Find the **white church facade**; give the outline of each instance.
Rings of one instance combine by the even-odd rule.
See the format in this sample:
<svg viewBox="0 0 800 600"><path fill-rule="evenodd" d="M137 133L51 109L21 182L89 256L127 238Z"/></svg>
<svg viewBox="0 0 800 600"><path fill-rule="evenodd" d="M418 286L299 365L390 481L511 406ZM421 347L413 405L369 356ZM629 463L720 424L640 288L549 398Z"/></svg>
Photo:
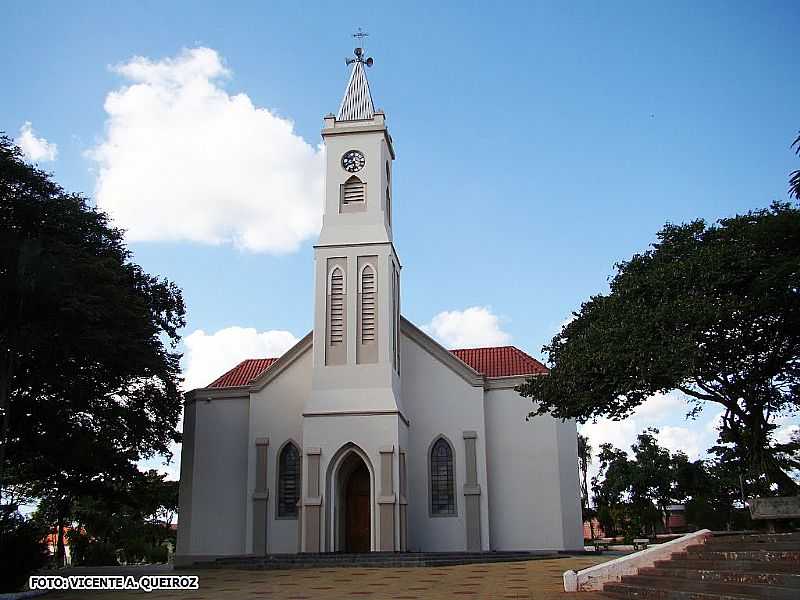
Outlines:
<svg viewBox="0 0 800 600"><path fill-rule="evenodd" d="M325 117L322 135L327 151L323 226L315 250L315 293L313 330L281 357L245 360L206 387L186 393L181 469L179 522L176 563L183 564L226 556L308 552L547 550L575 550L583 547L577 464L576 424L542 415L526 421L531 405L513 389L529 376L546 376L546 367L514 346L447 350L400 314L401 264L392 238L392 179L395 154L383 112L375 111L359 50L338 115Z"/></svg>

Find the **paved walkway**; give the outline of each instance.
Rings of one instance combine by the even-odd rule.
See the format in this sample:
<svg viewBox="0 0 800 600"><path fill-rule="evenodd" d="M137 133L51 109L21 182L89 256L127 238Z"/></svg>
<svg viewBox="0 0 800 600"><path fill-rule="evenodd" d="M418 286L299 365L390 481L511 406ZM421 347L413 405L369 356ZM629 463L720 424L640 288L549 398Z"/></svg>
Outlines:
<svg viewBox="0 0 800 600"><path fill-rule="evenodd" d="M574 595L562 592L562 573L568 569L580 569L608 560L607 556L580 556L566 558L507 563L496 563L447 567L352 569L303 569L284 571L213 570L175 571L174 574L195 574L199 576L200 590L176 592L54 592L44 597L48 600L63 600L81 598L96 600L125 600L146 598L154 600L219 600L232 599L287 600L447 600L472 598L484 600L504 599L545 600L572 600ZM580 600L592 600L593 594L580 594Z"/></svg>

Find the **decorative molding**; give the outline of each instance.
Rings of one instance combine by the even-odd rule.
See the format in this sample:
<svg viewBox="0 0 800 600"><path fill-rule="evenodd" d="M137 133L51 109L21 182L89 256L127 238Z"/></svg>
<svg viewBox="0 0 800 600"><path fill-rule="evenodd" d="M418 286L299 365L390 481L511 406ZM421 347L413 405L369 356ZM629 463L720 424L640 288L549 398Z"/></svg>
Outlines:
<svg viewBox="0 0 800 600"><path fill-rule="evenodd" d="M486 378L484 389L490 390L499 389L512 389L526 382L531 377L538 377L546 374L532 374L530 375L522 375L499 377Z"/></svg>
<svg viewBox="0 0 800 600"><path fill-rule="evenodd" d="M256 438L255 443L256 446L268 446L269 444L269 437L258 437L260 438Z"/></svg>
<svg viewBox="0 0 800 600"><path fill-rule="evenodd" d="M394 452L394 445L387 445L389 446L384 446L379 448L379 453L384 454L393 454Z"/></svg>
<svg viewBox="0 0 800 600"><path fill-rule="evenodd" d="M305 449L305 454L308 455L320 455L321 453L321 448L317 447L311 447Z"/></svg>
<svg viewBox="0 0 800 600"><path fill-rule="evenodd" d="M464 431L463 434L463 439L476 439L477 437L477 432L475 431Z"/></svg>
<svg viewBox="0 0 800 600"><path fill-rule="evenodd" d="M325 412L303 413L302 417L315 417L348 416L372 416L397 415L404 422L406 426L410 426L410 421L404 416L402 412L393 410L377 411L339 411Z"/></svg>
<svg viewBox="0 0 800 600"><path fill-rule="evenodd" d="M198 388L185 393L184 396L184 406L199 401L207 401L226 399L249 399L250 386L236 386L238 387L218 388Z"/></svg>
<svg viewBox="0 0 800 600"><path fill-rule="evenodd" d="M321 506L323 498L320 496L318 497L307 497L303 499L303 506Z"/></svg>
<svg viewBox="0 0 800 600"><path fill-rule="evenodd" d="M377 497L377 503L380 504L394 504L396 500L396 497L393 493L392 495L380 496Z"/></svg>
<svg viewBox="0 0 800 600"><path fill-rule="evenodd" d="M459 359L420 329L404 317L401 316L400 320L401 324L401 333L404 334L419 345L431 355L463 378L469 384L475 387L484 387L484 376Z"/></svg>

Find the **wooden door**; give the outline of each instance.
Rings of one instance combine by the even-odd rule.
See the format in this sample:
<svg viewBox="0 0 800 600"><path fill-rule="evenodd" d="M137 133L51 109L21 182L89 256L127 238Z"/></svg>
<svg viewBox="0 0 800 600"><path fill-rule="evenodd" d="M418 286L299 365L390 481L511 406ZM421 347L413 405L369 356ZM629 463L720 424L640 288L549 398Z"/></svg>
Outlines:
<svg viewBox="0 0 800 600"><path fill-rule="evenodd" d="M351 473L347 483L346 494L345 551L357 553L370 551L370 489L369 472L363 463Z"/></svg>

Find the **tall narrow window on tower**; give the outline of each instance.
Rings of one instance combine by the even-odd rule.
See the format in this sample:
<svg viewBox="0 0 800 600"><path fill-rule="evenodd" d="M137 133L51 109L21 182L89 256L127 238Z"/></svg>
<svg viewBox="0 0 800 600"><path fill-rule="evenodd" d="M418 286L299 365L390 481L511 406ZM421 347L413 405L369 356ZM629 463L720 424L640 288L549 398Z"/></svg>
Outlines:
<svg viewBox="0 0 800 600"><path fill-rule="evenodd" d="M366 184L362 182L359 178L353 175L346 180L341 186L340 199L340 212L344 213L349 212L361 212L366 210Z"/></svg>
<svg viewBox="0 0 800 600"><path fill-rule="evenodd" d="M345 273L346 265L345 259L329 259L327 300L326 329L327 342L326 347L326 364L331 365L345 364L346 360L346 283Z"/></svg>
<svg viewBox="0 0 800 600"><path fill-rule="evenodd" d="M376 268L377 256L358 257L359 286L358 295L358 319L357 334L358 338L357 363L373 363L377 361L377 273Z"/></svg>
<svg viewBox="0 0 800 600"><path fill-rule="evenodd" d="M392 279L392 283L391 287L392 295L392 354L393 368L399 373L398 351L399 325L397 317L398 313L398 284L397 271L394 262L391 263Z"/></svg>
<svg viewBox="0 0 800 600"><path fill-rule="evenodd" d="M388 185L387 185L385 194L387 222L391 227L391 203L390 190Z"/></svg>
<svg viewBox="0 0 800 600"><path fill-rule="evenodd" d="M385 202L385 206L387 221L390 227L392 222L391 201L391 194L390 190L391 184L391 175L389 161L386 161L385 165L386 169L386 183Z"/></svg>

